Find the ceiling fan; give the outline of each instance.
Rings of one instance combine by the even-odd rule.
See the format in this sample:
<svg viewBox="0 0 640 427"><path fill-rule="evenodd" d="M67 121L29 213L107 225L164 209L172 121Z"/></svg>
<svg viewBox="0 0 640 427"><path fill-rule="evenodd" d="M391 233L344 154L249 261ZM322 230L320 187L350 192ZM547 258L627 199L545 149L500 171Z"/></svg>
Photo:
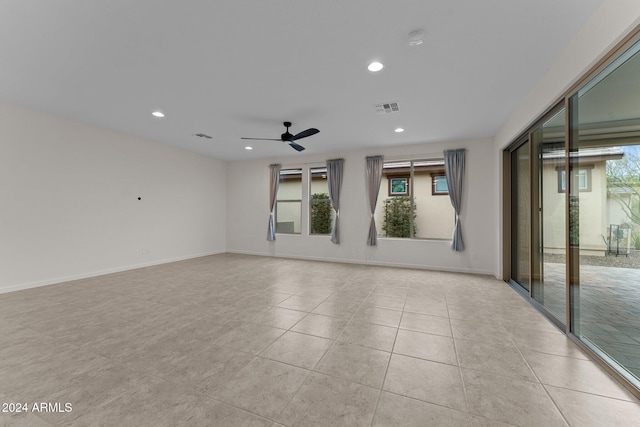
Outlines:
<svg viewBox="0 0 640 427"><path fill-rule="evenodd" d="M310 128L294 135L289 132L289 128L293 123L286 121L282 124L286 127L286 132L282 134L280 139L262 138L251 138L243 137L240 139L251 140L259 140L278 141L287 142L291 147L300 152L304 150L305 148L294 141L319 133L319 130L315 128Z"/></svg>

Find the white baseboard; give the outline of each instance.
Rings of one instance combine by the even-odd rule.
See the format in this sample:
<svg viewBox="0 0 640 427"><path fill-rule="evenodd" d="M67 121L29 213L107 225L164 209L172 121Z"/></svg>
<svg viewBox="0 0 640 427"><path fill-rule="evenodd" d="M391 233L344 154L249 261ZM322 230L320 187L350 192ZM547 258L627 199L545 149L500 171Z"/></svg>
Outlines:
<svg viewBox="0 0 640 427"><path fill-rule="evenodd" d="M487 275L492 277L496 277L494 271L479 269L453 268L434 265L402 263L389 262L373 260L357 260L337 258L316 257L310 256L288 255L290 254L278 255L251 251L231 250L226 250L227 253L270 257L296 259L325 262L334 262L350 264L379 266L388 267L406 268L427 270L432 271L437 271L483 275Z"/></svg>
<svg viewBox="0 0 640 427"><path fill-rule="evenodd" d="M0 287L0 294L44 286L93 277L141 268L157 265L197 258L224 253L224 251L220 252L215 252L189 255L147 262L133 265L118 267L102 270L71 275L43 280L4 287Z"/></svg>
<svg viewBox="0 0 640 427"><path fill-rule="evenodd" d="M281 258L297 259L324 262L334 262L350 264L405 268L420 269L424 270L485 275L496 277L493 271L478 269L456 268L446 267L435 265L401 263L372 260L359 260L292 255L275 255L259 252L235 250L228 250L228 251L204 253L171 258L132 265L113 268L97 271L77 274L15 285L0 288L0 294L44 286L56 284L69 281L77 280L141 268L208 256L225 253Z"/></svg>

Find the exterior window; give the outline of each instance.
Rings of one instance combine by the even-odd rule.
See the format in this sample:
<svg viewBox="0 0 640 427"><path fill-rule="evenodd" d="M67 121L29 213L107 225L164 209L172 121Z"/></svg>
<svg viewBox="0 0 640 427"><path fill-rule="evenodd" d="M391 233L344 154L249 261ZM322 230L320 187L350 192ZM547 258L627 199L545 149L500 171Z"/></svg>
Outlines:
<svg viewBox="0 0 640 427"><path fill-rule="evenodd" d="M579 190L585 190L588 188L587 181L587 170L583 169L581 169L578 174L578 178Z"/></svg>
<svg viewBox="0 0 640 427"><path fill-rule="evenodd" d="M300 234L301 230L302 187L302 169L287 169L280 171L279 180L279 186L276 201L276 232L283 234Z"/></svg>
<svg viewBox="0 0 640 427"><path fill-rule="evenodd" d="M404 176L389 176L388 180L388 195L390 196L409 195L409 185L410 175Z"/></svg>
<svg viewBox="0 0 640 427"><path fill-rule="evenodd" d="M449 192L445 174L432 174L432 195L448 195Z"/></svg>
<svg viewBox="0 0 640 427"><path fill-rule="evenodd" d="M448 197L438 197L449 194L444 173L444 159L428 160L388 161L383 164L383 181L381 185L375 215L381 237L398 238L434 239L451 239L455 215Z"/></svg>
<svg viewBox="0 0 640 427"><path fill-rule="evenodd" d="M591 168L580 168L576 177L576 182L578 186L579 191L591 192L591 170L593 167L592 165ZM558 170L558 192L566 192L566 171L561 166Z"/></svg>
<svg viewBox="0 0 640 427"><path fill-rule="evenodd" d="M310 197L309 204L309 231L311 235L330 235L332 230L333 212L334 212L330 202L329 196L327 176L327 167L318 167L309 169Z"/></svg>

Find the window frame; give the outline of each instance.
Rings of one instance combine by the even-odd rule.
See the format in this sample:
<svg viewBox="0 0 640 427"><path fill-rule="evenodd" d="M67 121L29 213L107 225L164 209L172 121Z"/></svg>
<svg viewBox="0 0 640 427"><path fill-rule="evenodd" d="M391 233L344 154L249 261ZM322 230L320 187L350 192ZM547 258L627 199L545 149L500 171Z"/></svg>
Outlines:
<svg viewBox="0 0 640 427"><path fill-rule="evenodd" d="M445 164L444 157L432 157L430 158L403 158L396 160L389 159L384 161L383 166L383 180L385 177L388 181L387 198L407 196L410 200L410 218L409 237L389 237L381 234L378 238L385 239L420 240L429 241L444 241L451 240L448 236L447 238L435 237L418 237L414 235L414 231L418 218L413 218L415 210L413 206L418 205L422 202L416 200L414 181L416 173L426 173L431 175L427 178L431 180L431 196L436 195L447 195L450 193L440 193L434 194L433 175L445 176ZM407 178L407 193L403 194L395 193L391 193L391 180L397 178ZM426 191L419 193L425 196L429 195L429 190L425 188ZM454 221L454 217L452 217L452 225ZM400 169L395 171L392 169Z"/></svg>
<svg viewBox="0 0 640 427"><path fill-rule="evenodd" d="M291 235L302 235L303 225L302 221L303 219L303 206L302 201L304 196L303 191L303 178L304 172L302 167L291 166L293 167L282 168L279 173L279 179L278 192L276 196L274 211L275 232L276 234ZM299 203L300 209L300 231L295 233L295 221L294 224L294 232L286 232L278 229L278 207L280 203ZM286 175L299 175L300 179L300 199L279 199L278 197L280 193L282 183L288 179ZM286 173L292 171L297 171L300 173Z"/></svg>
<svg viewBox="0 0 640 427"><path fill-rule="evenodd" d="M439 191L436 189L437 185L437 178L444 177L445 179L445 184L446 182L446 173L444 172L433 172L435 173L431 173L432 185L432 195L437 196L448 196L449 194L448 183L446 191Z"/></svg>
<svg viewBox="0 0 640 427"><path fill-rule="evenodd" d="M387 174L388 186L388 197L399 196L409 196L411 192L411 172L408 174ZM401 179L405 180L405 192L395 192L392 190L393 186L392 180L399 180Z"/></svg>
<svg viewBox="0 0 640 427"><path fill-rule="evenodd" d="M580 165L578 169L578 179L576 180L578 184L578 192L592 192L592 169L594 169L594 165ZM557 175L558 189L558 193L566 193L566 172L564 166L556 166ZM585 187L580 186L580 174L584 171L585 181ZM570 171L574 168L570 167Z"/></svg>
<svg viewBox="0 0 640 427"><path fill-rule="evenodd" d="M322 174L321 178L328 181L327 169L326 165L319 165L317 166L309 166L308 171L308 185L309 189L308 194L308 211L307 215L308 221L307 231L309 236L331 236L331 229L330 229L328 233L314 233L312 229L313 223L312 217L313 209L313 205L318 204L325 203L330 206L331 216L331 228L333 227L333 216L335 215L333 207L331 204L329 193L327 188L327 199L313 199L312 185L314 177L314 170L316 174Z"/></svg>

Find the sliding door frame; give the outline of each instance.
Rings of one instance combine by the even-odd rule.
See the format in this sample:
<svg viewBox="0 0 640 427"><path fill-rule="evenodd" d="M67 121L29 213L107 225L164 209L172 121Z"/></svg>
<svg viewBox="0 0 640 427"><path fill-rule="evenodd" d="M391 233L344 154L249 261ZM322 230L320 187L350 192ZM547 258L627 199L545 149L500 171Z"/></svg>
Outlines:
<svg viewBox="0 0 640 427"><path fill-rule="evenodd" d="M504 224L504 244L507 249L503 253L504 257L503 268L504 266L503 276L518 292L524 295L531 296L531 273L529 276L527 285L528 290L523 288L512 276L512 257L514 253L513 240L512 219L513 211L512 182L511 177L513 172L512 163L512 157L514 152L529 142L528 156L530 160L532 152L529 132L522 135L504 151L503 155L504 175L503 181L504 185L504 202L503 206L504 210L503 218L505 219ZM530 267L532 260L532 255L530 250L528 260ZM528 177L530 184L532 179L530 167ZM529 206L531 206L531 191L529 196ZM528 237L531 242L531 229ZM528 221L531 222L530 214Z"/></svg>
<svg viewBox="0 0 640 427"><path fill-rule="evenodd" d="M534 226L534 220L540 220L533 208L539 204L533 199L540 190L534 191L534 186L538 184L534 180L534 168L538 157L534 153L533 132L565 107L565 133L568 128L568 111L567 107L568 99L564 98L548 109L534 122L530 126L525 132L504 150L503 173L504 214L505 222L504 229L503 276L508 283L517 291L528 298L532 305L546 316L557 327L566 333L570 330L569 326L570 322L569 317L564 323L545 307L533 298L534 286L533 273L535 256L534 251L538 250L532 245L539 237L534 234L540 231L538 227ZM530 187L529 198L529 204L530 210L527 218L530 224L529 237L530 248L529 253L529 267L528 290L522 288L512 276L511 265L513 253L512 243L513 239L511 223L512 207L512 184L511 175L513 171L511 167L511 155L527 141L529 145L529 183ZM568 314L570 307L569 290L566 285L569 281L569 269L568 234L568 209L569 191L564 194L565 200L565 275L566 301L565 308ZM569 170L568 139L565 137L565 170Z"/></svg>
<svg viewBox="0 0 640 427"><path fill-rule="evenodd" d="M503 151L503 258L503 279L531 303L533 307L541 312L594 360L636 396L640 399L640 390L614 368L599 354L582 342L578 336L574 334L573 313L572 305L574 294L579 286L579 247L572 248L570 237L570 196L571 174L566 173L567 181L565 195L565 245L566 261L565 278L566 312L564 324L533 298L533 251L538 249L533 247L534 238L533 234L536 228L532 225L536 215L533 211L533 199L534 191L530 191L530 210L529 219L531 223L529 241L530 248L529 253L529 293L512 278L511 261L514 254L512 228L512 177L511 156L514 151L527 141L529 142L529 158L530 164L529 177L531 186L535 185L533 178L534 157L533 153L532 134L535 129L564 107L565 111L565 171L570 171L570 148L575 137L571 131L572 111L569 101L580 89L640 39L640 24L618 43L572 85L539 116L531 122L522 133L515 138Z"/></svg>

